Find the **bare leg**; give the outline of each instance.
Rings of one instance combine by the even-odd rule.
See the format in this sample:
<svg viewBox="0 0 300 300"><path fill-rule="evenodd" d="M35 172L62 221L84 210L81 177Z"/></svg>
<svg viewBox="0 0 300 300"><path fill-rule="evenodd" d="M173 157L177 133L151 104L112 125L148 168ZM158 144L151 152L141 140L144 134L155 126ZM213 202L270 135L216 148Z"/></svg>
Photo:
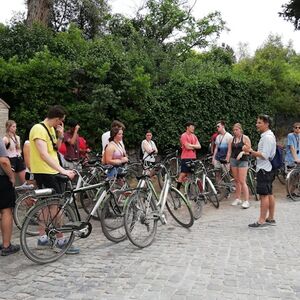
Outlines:
<svg viewBox="0 0 300 300"><path fill-rule="evenodd" d="M241 190L244 196L244 200L248 201L249 199L249 190L247 185L246 180L247 175L248 167L244 168L239 168L238 173L239 183L240 181Z"/></svg>
<svg viewBox="0 0 300 300"><path fill-rule="evenodd" d="M239 178L239 171L237 167L231 167L233 178L234 176L235 185L236 189L235 194L235 198L237 199L241 199L241 184Z"/></svg>
<svg viewBox="0 0 300 300"><path fill-rule="evenodd" d="M1 210L1 228L3 244L3 247L9 247L12 235L13 224L12 209L10 208L6 208Z"/></svg>
<svg viewBox="0 0 300 300"><path fill-rule="evenodd" d="M21 185L25 183L26 179L25 181L25 170L22 171L17 173L17 175L19 179Z"/></svg>
<svg viewBox="0 0 300 300"><path fill-rule="evenodd" d="M275 199L274 195L269 195L269 212L268 219L270 220L274 220L275 206Z"/></svg>
<svg viewBox="0 0 300 300"><path fill-rule="evenodd" d="M261 224L265 223L265 222L269 208L269 195L260 195L260 201L261 199L260 208L260 212L259 223Z"/></svg>

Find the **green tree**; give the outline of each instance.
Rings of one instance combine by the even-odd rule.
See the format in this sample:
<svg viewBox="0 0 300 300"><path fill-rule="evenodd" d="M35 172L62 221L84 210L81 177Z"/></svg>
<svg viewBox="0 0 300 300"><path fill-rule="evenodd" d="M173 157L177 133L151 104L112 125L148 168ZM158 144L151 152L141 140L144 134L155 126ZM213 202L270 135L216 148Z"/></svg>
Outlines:
<svg viewBox="0 0 300 300"><path fill-rule="evenodd" d="M295 30L299 30L300 28L300 0L289 0L291 1L287 3L282 6L283 10L283 11L279 13L279 16L283 17L286 20L293 23L294 25Z"/></svg>

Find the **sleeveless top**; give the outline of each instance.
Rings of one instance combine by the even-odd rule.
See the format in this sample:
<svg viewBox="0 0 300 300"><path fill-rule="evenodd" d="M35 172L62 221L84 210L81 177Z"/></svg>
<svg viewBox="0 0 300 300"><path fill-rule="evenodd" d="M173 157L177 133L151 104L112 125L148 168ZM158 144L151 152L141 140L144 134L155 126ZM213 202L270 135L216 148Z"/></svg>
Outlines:
<svg viewBox="0 0 300 300"><path fill-rule="evenodd" d="M115 143L114 141L112 142L116 147L116 151L115 149L112 155L112 158L115 159L120 159L126 155L126 152L124 146L120 143Z"/></svg>
<svg viewBox="0 0 300 300"><path fill-rule="evenodd" d="M14 138L10 136L6 136L9 142L6 146L6 147L9 146L7 149L8 157L10 158L17 157L21 156L20 151L17 147L16 148L17 144L18 144L20 148L20 137L16 135L15 136Z"/></svg>
<svg viewBox="0 0 300 300"><path fill-rule="evenodd" d="M236 159L240 152L243 151L242 149L244 145L243 139L243 135L242 134L240 142L236 143L236 139L234 137L232 144L232 150L231 157L235 159ZM240 160L243 161L247 161L248 159L249 158L245 155L243 155Z"/></svg>

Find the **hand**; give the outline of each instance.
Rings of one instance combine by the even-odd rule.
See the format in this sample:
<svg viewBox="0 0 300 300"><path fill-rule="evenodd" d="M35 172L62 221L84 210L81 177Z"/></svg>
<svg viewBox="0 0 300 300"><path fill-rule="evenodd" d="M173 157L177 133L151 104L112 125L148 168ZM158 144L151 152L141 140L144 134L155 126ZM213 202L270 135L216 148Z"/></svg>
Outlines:
<svg viewBox="0 0 300 300"><path fill-rule="evenodd" d="M236 159L238 160L242 159L240 158L246 153L243 151L241 151L238 155Z"/></svg>
<svg viewBox="0 0 300 300"><path fill-rule="evenodd" d="M62 137L64 134L64 126L62 122L60 126L59 124L56 128L57 134L58 132L58 137Z"/></svg>
<svg viewBox="0 0 300 300"><path fill-rule="evenodd" d="M253 151L249 145L244 145L242 148L243 151L246 152L252 152Z"/></svg>
<svg viewBox="0 0 300 300"><path fill-rule="evenodd" d="M70 170L63 170L65 171L61 174L68 176L68 177L71 181L75 176L76 175L74 171Z"/></svg>
<svg viewBox="0 0 300 300"><path fill-rule="evenodd" d="M125 163L129 162L128 161L128 158L126 157L122 157L121 160L122 164Z"/></svg>

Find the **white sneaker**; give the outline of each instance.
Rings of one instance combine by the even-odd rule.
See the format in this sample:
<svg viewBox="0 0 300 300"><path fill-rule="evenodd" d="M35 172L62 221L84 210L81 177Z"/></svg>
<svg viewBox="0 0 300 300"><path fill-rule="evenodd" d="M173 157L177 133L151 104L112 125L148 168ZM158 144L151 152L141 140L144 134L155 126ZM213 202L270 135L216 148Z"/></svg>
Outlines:
<svg viewBox="0 0 300 300"><path fill-rule="evenodd" d="M242 206L242 208L246 209L250 207L250 205L249 201L245 200L247 201L243 201Z"/></svg>
<svg viewBox="0 0 300 300"><path fill-rule="evenodd" d="M231 204L232 206L236 206L242 204L242 201L239 199L235 199Z"/></svg>

